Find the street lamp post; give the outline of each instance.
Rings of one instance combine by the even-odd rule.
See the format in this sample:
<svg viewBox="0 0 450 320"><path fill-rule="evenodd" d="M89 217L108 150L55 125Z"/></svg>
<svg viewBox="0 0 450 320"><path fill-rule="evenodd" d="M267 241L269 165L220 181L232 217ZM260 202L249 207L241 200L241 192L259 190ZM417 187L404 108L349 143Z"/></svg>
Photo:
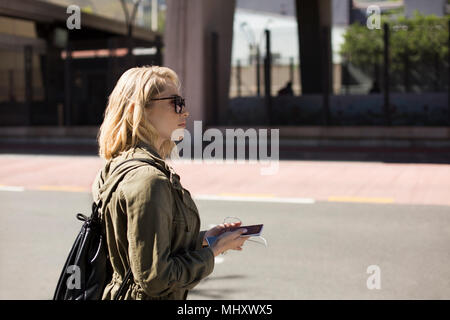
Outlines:
<svg viewBox="0 0 450 320"><path fill-rule="evenodd" d="M273 113L272 111L272 107L271 84L272 86L271 79L271 66L272 62L271 51L271 34L269 29L265 29L266 47L266 55L264 61L264 67L265 73L264 71L265 96L266 106L268 118L268 124L271 125L273 120L272 117Z"/></svg>
<svg viewBox="0 0 450 320"><path fill-rule="evenodd" d="M256 80L257 96L260 97L260 53L259 42L257 42L253 31L250 27L247 22L244 22L239 25L246 36L249 44L250 54L250 55L255 54L256 66Z"/></svg>
<svg viewBox="0 0 450 320"><path fill-rule="evenodd" d="M131 67L134 66L134 57L132 52L134 47L133 34L134 21L136 16L137 9L141 1L142 0L133 0L133 5L131 14L129 13L125 0L120 0L125 16L125 21L127 25L127 50L128 48L127 57L128 62L129 66L127 67Z"/></svg>
<svg viewBox="0 0 450 320"><path fill-rule="evenodd" d="M260 49L258 44L256 47L256 73L257 91L257 96L260 97Z"/></svg>

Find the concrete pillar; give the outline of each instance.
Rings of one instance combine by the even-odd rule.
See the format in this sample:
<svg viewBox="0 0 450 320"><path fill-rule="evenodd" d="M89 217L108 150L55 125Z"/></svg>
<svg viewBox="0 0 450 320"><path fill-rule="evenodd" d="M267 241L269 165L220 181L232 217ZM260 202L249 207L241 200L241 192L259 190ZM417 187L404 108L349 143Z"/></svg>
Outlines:
<svg viewBox="0 0 450 320"><path fill-rule="evenodd" d="M215 118L224 119L227 110L231 65L231 53L235 0L224 1L220 0L166 0L167 6L164 40L164 52L163 65L173 69L179 76L182 83L182 93L186 99L186 106L191 114L187 124L187 129L193 133L193 120L203 120L203 126L213 123ZM216 43L216 50L213 50L213 43ZM217 56L213 57L215 51Z"/></svg>
<svg viewBox="0 0 450 320"><path fill-rule="evenodd" d="M328 77L328 84L332 81L332 72L331 68L332 64L331 44L327 43L331 38L330 34L332 21L331 8L331 0L296 0L296 6L298 25L299 42L302 89L302 94L315 94L322 93L327 81L323 81L324 76Z"/></svg>

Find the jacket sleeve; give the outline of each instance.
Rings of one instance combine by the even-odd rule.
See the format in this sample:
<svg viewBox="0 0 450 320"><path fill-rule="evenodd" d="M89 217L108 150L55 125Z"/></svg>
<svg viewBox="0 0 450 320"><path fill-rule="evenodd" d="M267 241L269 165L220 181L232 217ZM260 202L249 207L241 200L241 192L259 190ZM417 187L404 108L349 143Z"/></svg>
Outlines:
<svg viewBox="0 0 450 320"><path fill-rule="evenodd" d="M135 279L149 297L165 296L176 290L193 288L201 280L211 273L214 267L214 256L212 251L209 247L199 248L193 251L185 251L180 254L174 255L171 250L173 196L169 180L161 174L154 174L150 176L146 174L136 175L123 190L122 195L125 201L128 227L127 228L127 236L129 248L130 265Z"/></svg>
<svg viewBox="0 0 450 320"><path fill-rule="evenodd" d="M200 231L197 239L197 249L203 247L203 242L205 235L207 231L206 230L204 231Z"/></svg>

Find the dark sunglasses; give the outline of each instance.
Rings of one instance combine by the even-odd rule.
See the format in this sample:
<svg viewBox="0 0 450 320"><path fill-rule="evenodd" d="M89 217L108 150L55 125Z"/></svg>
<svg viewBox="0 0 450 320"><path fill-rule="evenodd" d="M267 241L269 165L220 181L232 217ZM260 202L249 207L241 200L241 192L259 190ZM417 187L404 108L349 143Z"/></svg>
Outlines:
<svg viewBox="0 0 450 320"><path fill-rule="evenodd" d="M181 114L183 110L185 107L185 99L180 96L176 95L173 95L173 96L158 98L149 99L152 101L159 100L173 100L176 113Z"/></svg>

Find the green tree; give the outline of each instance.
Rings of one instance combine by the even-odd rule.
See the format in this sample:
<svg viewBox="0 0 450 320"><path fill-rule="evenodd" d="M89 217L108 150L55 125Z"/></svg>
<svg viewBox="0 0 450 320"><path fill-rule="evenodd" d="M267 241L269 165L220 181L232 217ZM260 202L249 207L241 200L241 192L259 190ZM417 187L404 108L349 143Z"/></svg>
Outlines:
<svg viewBox="0 0 450 320"><path fill-rule="evenodd" d="M409 75L411 65L415 65L432 66L437 74L442 61L447 61L448 57L448 30L449 16L443 17L438 17L434 15L422 15L416 11L411 19L403 16L394 17L382 15L381 20L381 24L387 23L389 25L390 35L389 43L390 45L391 71L403 74L403 81L407 91L409 86ZM383 29L370 29L357 23L350 25L344 37L344 42L341 48L341 53L345 61L349 61L355 66L370 74L373 70L377 70L378 66L382 64L384 44L383 41ZM378 79L378 74L373 74L374 78Z"/></svg>

